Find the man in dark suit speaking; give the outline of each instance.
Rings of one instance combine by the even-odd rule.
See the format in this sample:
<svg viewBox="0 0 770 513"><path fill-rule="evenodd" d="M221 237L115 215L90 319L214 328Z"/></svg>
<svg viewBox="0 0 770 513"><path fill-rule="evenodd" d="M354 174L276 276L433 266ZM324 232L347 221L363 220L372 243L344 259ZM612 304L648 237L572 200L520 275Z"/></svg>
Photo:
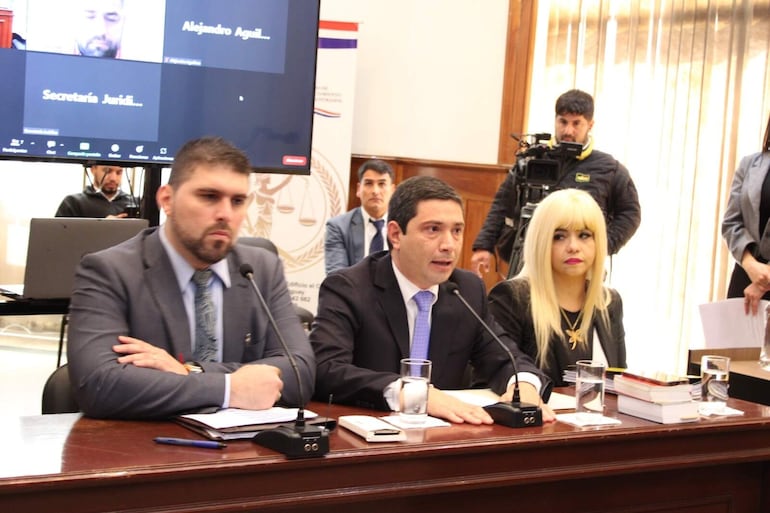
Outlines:
<svg viewBox="0 0 770 513"><path fill-rule="evenodd" d="M292 305L279 258L264 249L234 244L245 213L251 167L245 154L220 138L205 138L188 142L176 154L168 184L159 189L156 198L167 219L160 228L151 228L117 246L84 257L77 270L71 303L68 343L68 363L78 405L89 416L108 418L161 418L205 407L270 408L280 399L284 404L296 406L302 397L310 398L315 377L314 355ZM289 361L249 281L238 272L241 264L248 264L254 269L254 278L298 364L303 385L302 396Z"/></svg>
<svg viewBox="0 0 770 513"><path fill-rule="evenodd" d="M422 291L430 292L433 301L429 320L430 332L427 356L434 364L428 402L428 414L455 422L492 423L492 418L480 407L462 402L441 390L464 388L463 379L468 363L472 363L476 374L487 382L494 391L511 400L513 367L507 354L447 289L447 281L454 282L475 311L490 324L515 355L521 386L521 401L540 404L539 392L547 393L551 383L500 329L488 313L484 284L471 272L455 269L463 241L464 223L462 200L450 186L435 177L420 176L405 180L394 192L389 205L387 230L390 253L373 254L354 266L328 275L320 287L318 311L310 337L317 361L316 398L326 400L333 394L333 401L383 410L395 409L400 359L409 357L418 307L413 296ZM543 420L554 420L551 410L543 406Z"/></svg>

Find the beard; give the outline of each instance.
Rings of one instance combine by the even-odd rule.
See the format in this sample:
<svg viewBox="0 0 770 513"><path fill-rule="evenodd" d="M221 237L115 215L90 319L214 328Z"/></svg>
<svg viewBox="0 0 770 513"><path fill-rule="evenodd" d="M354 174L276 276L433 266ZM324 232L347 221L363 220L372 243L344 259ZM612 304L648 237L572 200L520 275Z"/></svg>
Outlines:
<svg viewBox="0 0 770 513"><path fill-rule="evenodd" d="M168 219L171 227L177 238L185 249L193 255L196 259L209 265L213 264L225 258L232 248L233 244L232 234L228 226L220 224L207 228L199 238L187 232L172 219ZM207 242L206 237L210 232L222 230L227 231L230 235L230 242L219 240L212 242Z"/></svg>
<svg viewBox="0 0 770 513"><path fill-rule="evenodd" d="M118 51L118 45L109 45L105 47L101 45L91 45L92 41L96 41L98 39L93 39L88 41L85 45L79 44L78 49L81 55L93 57L116 58Z"/></svg>
<svg viewBox="0 0 770 513"><path fill-rule="evenodd" d="M118 190L118 185L114 183L109 182L105 184L103 184L100 188L100 190L105 193L110 195L115 194Z"/></svg>

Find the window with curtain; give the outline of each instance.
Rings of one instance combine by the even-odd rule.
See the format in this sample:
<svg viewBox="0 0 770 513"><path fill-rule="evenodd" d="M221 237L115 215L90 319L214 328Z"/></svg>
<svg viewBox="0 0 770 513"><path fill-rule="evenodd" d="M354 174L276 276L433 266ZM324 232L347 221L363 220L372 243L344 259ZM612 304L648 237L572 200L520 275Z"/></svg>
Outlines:
<svg viewBox="0 0 770 513"><path fill-rule="evenodd" d="M721 237L721 223L734 170L742 156L759 151L770 109L770 0L539 0L528 121L529 132L553 131L554 99L574 87L593 94L595 101L594 147L611 154L629 168L638 190L643 213L641 227L628 244L613 258L609 282L623 297L629 366L683 372L690 342L703 337L697 305L725 297L727 279L734 263Z"/></svg>

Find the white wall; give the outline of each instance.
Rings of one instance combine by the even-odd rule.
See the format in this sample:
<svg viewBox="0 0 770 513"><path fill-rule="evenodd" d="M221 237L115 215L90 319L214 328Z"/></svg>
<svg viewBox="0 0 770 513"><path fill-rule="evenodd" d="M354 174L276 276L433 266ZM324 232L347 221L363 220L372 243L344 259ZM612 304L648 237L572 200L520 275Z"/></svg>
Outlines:
<svg viewBox="0 0 770 513"><path fill-rule="evenodd" d="M347 21L359 21L359 48L353 142L353 152L367 155L394 156L479 163L496 163L497 155L509 0L360 0L356 2L345 0L322 0L322 14L336 12Z"/></svg>
<svg viewBox="0 0 770 513"><path fill-rule="evenodd" d="M83 180L83 167L77 164L58 164L35 162L0 160L0 174L4 186L0 188L0 283L21 283L23 279L30 217L53 217L61 201L66 194L82 190Z"/></svg>
<svg viewBox="0 0 770 513"><path fill-rule="evenodd" d="M334 21L357 22L361 19L362 8L369 4L371 0L321 0L320 9L320 18L325 21Z"/></svg>

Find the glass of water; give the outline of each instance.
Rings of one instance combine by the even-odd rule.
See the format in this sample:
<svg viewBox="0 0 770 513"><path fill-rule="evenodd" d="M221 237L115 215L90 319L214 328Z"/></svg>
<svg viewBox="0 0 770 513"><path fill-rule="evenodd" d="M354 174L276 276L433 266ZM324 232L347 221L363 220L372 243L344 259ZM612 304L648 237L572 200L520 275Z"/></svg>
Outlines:
<svg viewBox="0 0 770 513"><path fill-rule="evenodd" d="M729 375L730 358L725 356L708 355L704 355L701 360L702 401L710 403L710 409L717 410L724 408L728 397Z"/></svg>
<svg viewBox="0 0 770 513"><path fill-rule="evenodd" d="M432 364L431 360L406 358L401 360L401 372L399 400L399 416L406 423L416 426L423 424L427 419L427 408L429 388L431 376Z"/></svg>
<svg viewBox="0 0 770 513"><path fill-rule="evenodd" d="M605 375L605 364L597 361L587 360L580 360L576 362L576 413L580 416L602 416L604 409Z"/></svg>

